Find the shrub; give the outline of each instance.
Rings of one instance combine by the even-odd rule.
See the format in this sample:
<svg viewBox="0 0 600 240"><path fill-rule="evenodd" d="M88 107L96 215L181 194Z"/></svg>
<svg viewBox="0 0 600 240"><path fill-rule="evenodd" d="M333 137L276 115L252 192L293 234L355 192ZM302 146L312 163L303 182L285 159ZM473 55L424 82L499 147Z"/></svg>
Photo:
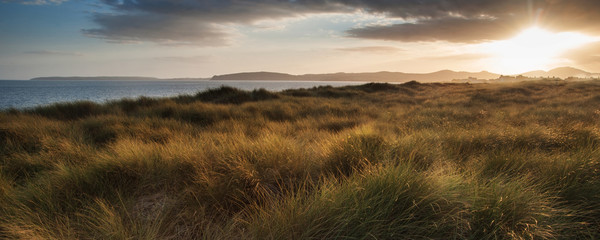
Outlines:
<svg viewBox="0 0 600 240"><path fill-rule="evenodd" d="M99 104L93 102L87 101L77 101L79 102L58 103L47 106L38 107L31 109L26 112L28 112L40 115L48 118L52 118L62 120L72 120L94 116L99 115L106 112L105 107Z"/></svg>

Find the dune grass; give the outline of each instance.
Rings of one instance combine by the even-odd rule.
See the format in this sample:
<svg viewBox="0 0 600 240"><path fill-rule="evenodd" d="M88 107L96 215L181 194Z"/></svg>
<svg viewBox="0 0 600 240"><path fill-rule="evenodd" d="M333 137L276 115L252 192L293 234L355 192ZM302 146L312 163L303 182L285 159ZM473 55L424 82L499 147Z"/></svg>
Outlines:
<svg viewBox="0 0 600 240"><path fill-rule="evenodd" d="M536 82L505 84L422 84L414 82L399 85L373 84L335 88L322 87L271 92L265 90L245 91L227 87L171 98L150 98L126 99L100 104L89 102L62 103L29 109L0 111L0 238L7 239L595 239L600 238L600 81L570 82L550 80Z"/></svg>

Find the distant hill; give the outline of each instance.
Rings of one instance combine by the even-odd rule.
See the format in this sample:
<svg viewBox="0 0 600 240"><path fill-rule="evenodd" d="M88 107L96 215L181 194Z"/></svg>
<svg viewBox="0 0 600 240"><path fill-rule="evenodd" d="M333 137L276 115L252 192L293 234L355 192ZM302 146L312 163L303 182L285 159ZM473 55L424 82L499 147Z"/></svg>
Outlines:
<svg viewBox="0 0 600 240"><path fill-rule="evenodd" d="M281 73L269 72L247 72L243 73L238 73L223 75L217 75L212 77L211 80L299 80L299 76Z"/></svg>
<svg viewBox="0 0 600 240"><path fill-rule="evenodd" d="M138 81L158 80L162 80L161 79L150 77L134 77L128 76L130 77L118 76L105 76L87 77L83 77L76 76L72 77L43 77L33 78L29 80L35 81L56 80L80 80L101 81L117 81L119 80Z"/></svg>
<svg viewBox="0 0 600 240"><path fill-rule="evenodd" d="M62 80L66 81L70 80L85 81L167 81L171 80L176 81L189 81L204 80L208 80L211 78L170 78L166 79L150 77L139 77L133 76L135 77L127 76L105 76L87 77L83 77L76 76L72 77L43 77L33 78L29 80L35 81L58 80Z"/></svg>
<svg viewBox="0 0 600 240"><path fill-rule="evenodd" d="M450 81L454 79L459 79L471 77L481 79L494 79L499 77L500 75L484 71L482 72L459 72L448 70L444 70L432 73L413 73L391 72L354 73L341 73L319 74L315 74L293 75L281 73L267 72L257 72L239 73L223 75L218 75L211 78L211 80L296 80L319 81L353 81L376 82L405 82L413 80L425 82Z"/></svg>
<svg viewBox="0 0 600 240"><path fill-rule="evenodd" d="M79 80L102 81L116 81L120 80L139 81L168 80L187 80L191 81L198 80L264 80L293 81L350 81L373 82L406 82L414 80L421 82L445 82L457 79L467 79L472 78L484 80L497 79L502 75L485 71L479 72L469 72L459 71L443 70L430 73L414 73L392 72L383 71L379 72L355 73L336 73L295 75L283 73L271 72L246 72L220 75L216 75L211 78L181 78L163 79L151 77L98 76L96 77L42 77L30 79L35 81L52 80ZM600 77L600 73L592 73L570 67L563 67L545 71L534 71L518 74L526 77L535 78L549 78L556 77L564 79L571 77L588 78L592 77L596 78Z"/></svg>
<svg viewBox="0 0 600 240"><path fill-rule="evenodd" d="M555 77L565 79L565 78L574 77L585 78L596 77L600 77L600 73L592 73L588 72L578 69L570 67L559 67L561 68L556 68L546 72L547 71L534 71L521 74L522 75L528 77L549 77L547 78Z"/></svg>

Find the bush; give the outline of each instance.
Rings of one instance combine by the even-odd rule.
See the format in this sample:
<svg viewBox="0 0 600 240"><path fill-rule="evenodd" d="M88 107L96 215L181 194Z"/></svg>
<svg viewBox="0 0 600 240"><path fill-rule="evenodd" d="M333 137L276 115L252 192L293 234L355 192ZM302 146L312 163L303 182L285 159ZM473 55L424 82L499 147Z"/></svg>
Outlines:
<svg viewBox="0 0 600 240"><path fill-rule="evenodd" d="M26 112L28 112L40 115L49 118L57 119L62 120L72 120L94 116L102 114L106 112L105 107L99 104L93 102L87 101L80 101L76 102L62 103L53 104L48 106L38 107L31 109Z"/></svg>

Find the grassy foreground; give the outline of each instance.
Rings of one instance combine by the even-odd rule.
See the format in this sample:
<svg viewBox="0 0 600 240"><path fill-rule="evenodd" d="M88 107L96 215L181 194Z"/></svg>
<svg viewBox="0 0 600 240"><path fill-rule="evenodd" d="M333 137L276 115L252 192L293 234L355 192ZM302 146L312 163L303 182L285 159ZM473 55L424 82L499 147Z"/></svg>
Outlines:
<svg viewBox="0 0 600 240"><path fill-rule="evenodd" d="M98 104L87 102L65 103L32 109L0 111L0 239L367 239L600 239L600 81L580 82L541 81L515 84L422 84L411 82L402 85L376 84L338 88L325 87L285 91L276 93L260 90L250 92L224 87L188 96L161 99L141 98Z"/></svg>

